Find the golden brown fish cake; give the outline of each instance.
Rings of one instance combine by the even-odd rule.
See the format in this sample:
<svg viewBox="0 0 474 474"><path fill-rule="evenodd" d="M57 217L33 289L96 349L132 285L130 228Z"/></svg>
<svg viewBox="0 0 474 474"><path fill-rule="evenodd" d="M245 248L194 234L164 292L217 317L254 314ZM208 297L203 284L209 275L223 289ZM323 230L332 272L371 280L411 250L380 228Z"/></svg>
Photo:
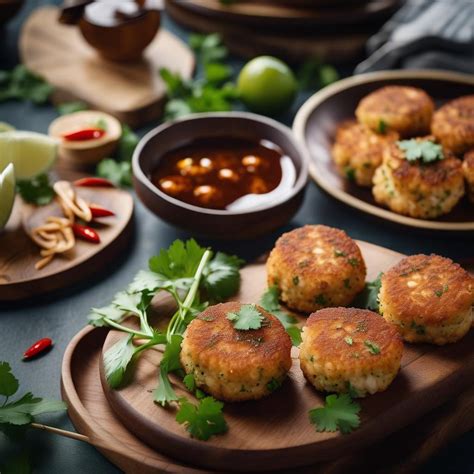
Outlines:
<svg viewBox="0 0 474 474"><path fill-rule="evenodd" d="M462 268L450 259L435 255L426 256L421 254L404 258L396 265L383 275L379 296L380 312L387 322L395 325L404 339L409 342L426 342L441 345L459 340L465 335L471 326L472 318L472 312L471 307L474 302L474 279Z"/></svg>
<svg viewBox="0 0 474 474"><path fill-rule="evenodd" d="M220 400L235 401L258 399L269 394L281 384L292 364L290 353L292 345L289 337L280 321L274 316L258 306L256 307L264 317L261 328L256 330L237 330L227 317L228 313L238 312L242 305L237 302L228 302L209 307L190 323L184 334L181 353L181 362L187 374L193 374L198 387Z"/></svg>
<svg viewBox="0 0 474 474"><path fill-rule="evenodd" d="M403 343L396 329L377 314L367 310L352 308L328 308L312 313L302 331L302 342L300 346L300 366L307 380L318 390L341 393L353 391L360 397L385 390L399 371L403 348Z"/></svg>
<svg viewBox="0 0 474 474"><path fill-rule="evenodd" d="M410 137L429 133L431 121L434 109L434 104L432 99L422 90L417 88L405 86L386 86L377 90L366 96L360 101L355 113L358 120L373 130L378 131L385 129L397 132L403 137Z"/></svg>
<svg viewBox="0 0 474 474"><path fill-rule="evenodd" d="M459 97L447 103L434 113L431 128L433 134L443 146L449 149L454 153L460 155L469 149L474 147L474 95Z"/></svg>
<svg viewBox="0 0 474 474"><path fill-rule="evenodd" d="M267 280L269 286L277 286L280 291L280 298L290 308L309 313L323 307L332 306L348 305L353 299L365 286L366 266L358 246L344 231L321 225L307 225L282 235L277 241L267 261Z"/></svg>
<svg viewBox="0 0 474 474"><path fill-rule="evenodd" d="M336 139L332 149L332 156L340 174L345 177L361 186L371 186L374 172L377 167L381 164L383 155L384 148L398 139L398 133L389 131L384 134L379 134L374 132L366 126L353 120L342 123L338 128L336 135Z"/></svg>
<svg viewBox="0 0 474 474"><path fill-rule="evenodd" d="M418 161L410 162L405 157L405 153L396 143L386 147L382 165L376 170L373 181L374 185L372 191L375 199L378 203L386 206L395 212L417 218L431 219L450 212L464 194L464 181L461 167L463 163L447 150L443 150L445 158L428 164ZM415 139L419 141L434 141L432 136Z"/></svg>
<svg viewBox="0 0 474 474"><path fill-rule="evenodd" d="M463 171L464 175L467 185L467 192L469 200L474 204L474 148L465 154L462 166Z"/></svg>

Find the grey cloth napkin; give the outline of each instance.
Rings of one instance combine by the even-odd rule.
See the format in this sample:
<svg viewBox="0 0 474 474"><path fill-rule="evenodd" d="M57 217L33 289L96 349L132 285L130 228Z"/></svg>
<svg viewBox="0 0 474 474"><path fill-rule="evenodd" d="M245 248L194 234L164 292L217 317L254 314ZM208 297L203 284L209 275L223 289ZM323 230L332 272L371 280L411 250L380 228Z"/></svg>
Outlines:
<svg viewBox="0 0 474 474"><path fill-rule="evenodd" d="M355 70L356 74L371 71L400 68L422 68L445 69L474 74L474 0L408 0L401 8L382 28L379 32L369 39L367 46L368 58L358 65Z"/></svg>

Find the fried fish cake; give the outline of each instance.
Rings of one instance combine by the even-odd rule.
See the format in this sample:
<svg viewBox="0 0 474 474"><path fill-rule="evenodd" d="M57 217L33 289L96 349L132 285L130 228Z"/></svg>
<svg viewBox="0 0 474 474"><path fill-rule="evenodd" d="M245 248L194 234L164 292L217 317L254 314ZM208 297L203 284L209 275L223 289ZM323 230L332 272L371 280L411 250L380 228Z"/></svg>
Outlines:
<svg viewBox="0 0 474 474"><path fill-rule="evenodd" d="M344 231L321 225L307 225L282 235L277 241L267 261L267 278L269 286L277 286L280 291L280 298L289 308L308 313L324 307L333 306L348 305L359 292L363 289L365 284L366 268L362 255L358 246Z"/></svg>
<svg viewBox="0 0 474 474"><path fill-rule="evenodd" d="M363 98L360 102L356 110L356 116L359 121L375 131L381 131L385 129L397 132L403 137L408 137L425 134L429 133L431 121L434 109L434 104L432 99L422 90L417 88L405 86L385 86L371 93Z"/></svg>
<svg viewBox="0 0 474 474"><path fill-rule="evenodd" d="M405 258L383 275L379 297L380 311L386 321L392 324L397 328L404 339L409 342L425 342L441 345L457 341L467 333L471 325L472 319L472 311L471 307L474 302L474 279L462 268L450 259L435 255L426 256L421 254Z"/></svg>
<svg viewBox="0 0 474 474"><path fill-rule="evenodd" d="M383 155L384 148L398 139L398 133L389 131L384 134L380 134L376 133L366 126L355 121L348 121L341 124L338 129L336 135L336 139L332 149L332 156L340 174L345 177L356 182L359 186L371 186L374 172L377 167L381 164Z"/></svg>
<svg viewBox="0 0 474 474"><path fill-rule="evenodd" d="M463 171L467 186L467 191L469 199L474 204L474 148L465 154L462 166Z"/></svg>
<svg viewBox="0 0 474 474"><path fill-rule="evenodd" d="M417 218L432 219L444 214L449 213L464 195L464 180L461 167L463 163L447 150L444 150L444 159L428 163L421 163L420 160L410 162L406 158L406 152L395 143L389 146L385 151L382 165L376 170L373 181L374 185L372 191L376 201L397 213ZM432 141L434 137L425 137L416 139L418 141Z"/></svg>
<svg viewBox="0 0 474 474"><path fill-rule="evenodd" d="M399 371L403 348L403 343L396 329L377 314L367 310L340 307L323 309L312 314L303 329L300 350L300 364L305 377L317 390L340 393L353 392L361 397L385 390L393 380Z"/></svg>
<svg viewBox="0 0 474 474"><path fill-rule="evenodd" d="M434 113L431 128L433 135L447 148L456 154L461 155L469 149L474 147L474 95L469 95L458 98L447 103Z"/></svg>
<svg viewBox="0 0 474 474"><path fill-rule="evenodd" d="M239 401L262 398L280 386L292 364L290 353L292 345L289 337L280 321L274 316L256 305L255 308L263 315L262 328L254 330L237 330L227 317L229 313L236 313L242 308L241 302L228 302L209 307L188 325L183 338L181 354L181 362L187 374L193 374L197 386L218 399L228 401Z"/></svg>

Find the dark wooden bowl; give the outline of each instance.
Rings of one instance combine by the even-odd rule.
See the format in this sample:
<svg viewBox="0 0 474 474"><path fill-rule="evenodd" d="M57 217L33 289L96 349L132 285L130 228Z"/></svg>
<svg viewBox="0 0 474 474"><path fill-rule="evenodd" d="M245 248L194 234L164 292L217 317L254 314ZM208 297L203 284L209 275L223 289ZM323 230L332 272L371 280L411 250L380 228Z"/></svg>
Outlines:
<svg viewBox="0 0 474 474"><path fill-rule="evenodd" d="M313 95L301 108L296 115L293 128L297 138L306 145L310 159L309 172L314 181L325 191L337 199L355 208L379 218L419 229L456 232L474 232L474 207L465 196L450 213L433 220L424 220L401 215L384 208L375 202L370 188L359 187L339 175L331 158L331 150L338 124L347 119L354 118L354 112L358 103L364 96L381 87L392 84L413 86L423 89L434 99L437 106L462 95L474 94L474 77L466 75L444 71L426 70L422 71L409 70L405 71L384 71L354 76L337 82Z"/></svg>
<svg viewBox="0 0 474 474"><path fill-rule="evenodd" d="M138 145L133 156L133 169L135 190L142 201L153 213L172 224L197 234L226 239L234 239L251 238L268 232L284 224L293 216L300 206L304 196L308 173L307 165L308 161L306 153L300 147L287 127L269 118L244 112L197 114L186 118L164 124L149 132ZM230 136L249 139L266 139L278 145L292 160L296 169L297 176L294 188L269 205L261 206L248 211L212 210L191 205L171 197L160 190L150 181L149 176L163 155L170 150L186 144L196 138Z"/></svg>
<svg viewBox="0 0 474 474"><path fill-rule="evenodd" d="M24 3L24 0L0 0L0 26L4 24L8 21L15 16Z"/></svg>
<svg viewBox="0 0 474 474"><path fill-rule="evenodd" d="M160 23L160 12L157 10L147 10L135 18L128 19L127 21L118 25L111 25L101 24L94 21L93 16L88 14L89 9L103 8L100 2L95 2L85 7L84 14L79 22L79 27L83 36L88 43L97 50L100 55L109 60L116 61L134 61L140 59L145 48L149 45L156 35L159 29Z"/></svg>

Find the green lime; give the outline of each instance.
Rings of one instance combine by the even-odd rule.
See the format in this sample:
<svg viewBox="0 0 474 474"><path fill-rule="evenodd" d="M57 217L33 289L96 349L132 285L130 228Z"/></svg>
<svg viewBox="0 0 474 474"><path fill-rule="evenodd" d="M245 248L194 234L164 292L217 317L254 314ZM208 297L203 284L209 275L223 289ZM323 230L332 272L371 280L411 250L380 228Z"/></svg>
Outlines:
<svg viewBox="0 0 474 474"><path fill-rule="evenodd" d="M293 101L297 91L297 82L292 71L285 63L278 59L270 56L261 56L253 59L246 64L242 69L239 75L237 85L239 94L241 99L250 110L261 113L272 115L285 111L290 106Z"/></svg>
<svg viewBox="0 0 474 474"><path fill-rule="evenodd" d="M15 130L15 128L9 124L5 122L0 122L0 133L8 131Z"/></svg>
<svg viewBox="0 0 474 474"><path fill-rule="evenodd" d="M18 180L25 180L30 179L49 170L56 160L58 143L57 140L43 134L26 131L15 131L0 132L0 171L4 169L9 163L13 163L15 168L15 175Z"/></svg>
<svg viewBox="0 0 474 474"><path fill-rule="evenodd" d="M2 229L6 224L10 216L13 206L15 198L15 179L14 166L10 163L0 175L0 229Z"/></svg>

